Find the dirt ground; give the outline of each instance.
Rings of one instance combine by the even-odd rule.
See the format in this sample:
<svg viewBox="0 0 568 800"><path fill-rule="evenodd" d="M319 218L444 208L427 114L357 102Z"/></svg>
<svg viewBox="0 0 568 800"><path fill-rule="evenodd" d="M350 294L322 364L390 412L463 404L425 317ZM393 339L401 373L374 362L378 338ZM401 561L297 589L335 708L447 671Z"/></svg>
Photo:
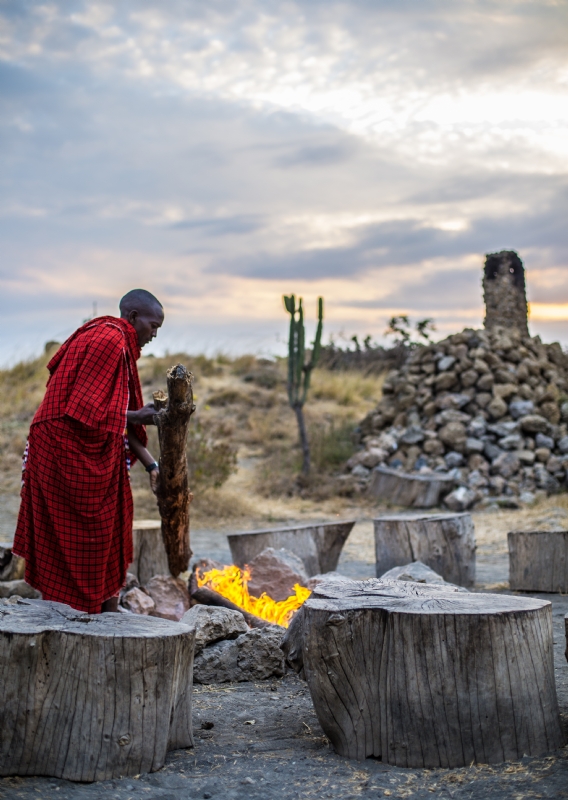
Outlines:
<svg viewBox="0 0 568 800"><path fill-rule="evenodd" d="M349 761L334 754L318 723L306 685L291 673L281 680L194 688L194 716L195 748L169 753L165 767L156 773L92 784L76 784L52 778L6 778L0 780L0 798L83 800L136 800L140 798L171 800L274 798L284 800L300 798L422 798L436 797L469 800L528 800L532 798L568 798L568 747L539 759L526 757L517 762L491 766L483 765L451 770L420 770L391 767L371 758L363 762ZM474 514L478 541L478 590L508 591L506 532L516 527L565 528L567 510L558 498L529 511ZM340 571L355 577L371 577L374 572L372 521L359 511L360 516L340 560ZM568 614L568 595L533 595L552 601L554 618L555 670L561 712L568 741L568 664L565 657L564 615ZM196 554L225 559L230 558L224 531L212 528L194 531L193 544Z"/></svg>

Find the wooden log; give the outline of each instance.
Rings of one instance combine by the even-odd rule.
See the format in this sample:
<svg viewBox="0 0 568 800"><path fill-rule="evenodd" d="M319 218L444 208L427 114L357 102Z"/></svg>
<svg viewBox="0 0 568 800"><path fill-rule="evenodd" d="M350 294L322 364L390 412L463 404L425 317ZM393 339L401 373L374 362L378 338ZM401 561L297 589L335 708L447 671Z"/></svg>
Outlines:
<svg viewBox="0 0 568 800"><path fill-rule="evenodd" d="M243 532L227 535L234 563L243 568L257 555L269 546L275 549L285 548L303 560L308 577L336 570L342 549L355 523L355 519L345 521L307 525L285 528Z"/></svg>
<svg viewBox="0 0 568 800"><path fill-rule="evenodd" d="M411 582L370 580L361 582L320 584L293 620L281 646L286 651L291 645L295 650L294 661L302 665L320 725L339 754L356 760L372 756L394 766L415 768L450 768L520 759L525 755L540 756L564 745L554 678L551 604L546 601L514 596L453 592ZM298 656L298 638L303 642Z"/></svg>
<svg viewBox="0 0 568 800"><path fill-rule="evenodd" d="M192 674L195 631L188 626L155 618L130 614L84 614L60 603L13 599L0 601L0 764L0 775L44 775L77 781L97 781L154 771L162 768L168 750L192 746Z"/></svg>
<svg viewBox="0 0 568 800"><path fill-rule="evenodd" d="M439 505L442 497L451 491L455 483L454 478L443 473L435 473L431 475L411 474L404 473L394 469L378 466L373 470L368 490L370 494L391 505L407 507L424 508L430 508Z"/></svg>
<svg viewBox="0 0 568 800"><path fill-rule="evenodd" d="M174 578L187 569L191 555L189 536L189 509L192 496L189 490L186 450L188 425L190 417L194 410L192 384L193 375L183 365L179 364L167 370L168 397L166 406L159 409L154 418L157 426L160 445L160 479L158 489L158 505L162 522L162 534L170 572ZM157 406L162 406L161 398L156 397L154 401Z"/></svg>
<svg viewBox="0 0 568 800"><path fill-rule="evenodd" d="M447 581L465 587L472 587L475 582L475 557L476 549L474 525L471 515L467 513L383 515L374 520L375 549L376 553L376 576L380 577L394 567L402 566L414 561L421 561L440 575Z"/></svg>
<svg viewBox="0 0 568 800"><path fill-rule="evenodd" d="M197 583L197 579L194 571L190 579L189 588L191 598L200 604L221 607L240 612L243 616L250 627L261 628L275 625L251 613L246 611L219 593L207 587L199 587Z"/></svg>
<svg viewBox="0 0 568 800"><path fill-rule="evenodd" d="M537 592L568 592L568 531L515 531L508 533L509 563L509 580L511 590Z"/></svg>
<svg viewBox="0 0 568 800"><path fill-rule="evenodd" d="M134 558L132 564L128 567L128 572L134 574L143 587L154 575L169 575L169 565L161 530L162 523L154 520L135 520L133 526L133 548Z"/></svg>

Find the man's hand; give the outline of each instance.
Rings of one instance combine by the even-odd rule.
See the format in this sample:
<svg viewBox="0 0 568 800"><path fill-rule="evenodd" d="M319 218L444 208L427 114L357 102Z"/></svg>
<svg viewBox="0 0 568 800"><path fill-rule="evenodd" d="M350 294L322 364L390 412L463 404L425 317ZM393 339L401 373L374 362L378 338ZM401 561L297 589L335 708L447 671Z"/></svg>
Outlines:
<svg viewBox="0 0 568 800"><path fill-rule="evenodd" d="M153 469L149 474L150 482L150 486L152 491L154 495L157 495L158 488L159 482L159 469Z"/></svg>
<svg viewBox="0 0 568 800"><path fill-rule="evenodd" d="M142 408L135 411L127 411L127 423L137 425L154 425L154 415L157 413L153 403L149 403L142 407Z"/></svg>

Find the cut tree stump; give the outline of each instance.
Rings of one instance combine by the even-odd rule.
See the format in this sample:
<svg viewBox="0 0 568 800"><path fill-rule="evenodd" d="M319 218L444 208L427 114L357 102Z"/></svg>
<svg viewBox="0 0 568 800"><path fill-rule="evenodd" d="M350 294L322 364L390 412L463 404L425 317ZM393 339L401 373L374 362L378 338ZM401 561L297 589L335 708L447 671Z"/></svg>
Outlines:
<svg viewBox="0 0 568 800"><path fill-rule="evenodd" d="M12 544L7 542L0 542L0 581L6 581L23 580L25 571L25 560L22 558L12 553Z"/></svg>
<svg viewBox="0 0 568 800"><path fill-rule="evenodd" d="M469 588L475 584L475 554L476 550L474 526L470 513L444 514L415 514L383 515L374 520L375 549L376 553L376 576L380 577L394 567L402 566L414 561L420 561L442 576L446 581Z"/></svg>
<svg viewBox="0 0 568 800"><path fill-rule="evenodd" d="M455 482L454 478L445 474L433 474L429 475L409 474L385 467L377 467L373 470L368 492L378 498L392 505L420 508L431 508L440 504L440 499L453 489Z"/></svg>
<svg viewBox="0 0 568 800"><path fill-rule="evenodd" d="M192 496L189 489L186 450L188 426L190 417L194 410L192 384L193 375L183 365L179 364L167 370L168 397L161 392L154 393L154 404L158 410L154 417L158 432L160 447L160 478L158 488L158 505L162 522L162 534L168 561L169 571L174 578L188 569L191 553L189 535L189 512Z"/></svg>
<svg viewBox="0 0 568 800"><path fill-rule="evenodd" d="M154 575L169 575L169 565L161 531L161 522L150 520L133 521L133 546L134 558L132 564L128 567L128 572L134 574L143 587Z"/></svg>
<svg viewBox="0 0 568 800"><path fill-rule="evenodd" d="M538 592L568 592L568 531L516 531L508 533L509 563L509 580L511 590Z"/></svg>
<svg viewBox="0 0 568 800"><path fill-rule="evenodd" d="M394 766L413 768L451 768L521 759L524 755L540 756L564 745L554 678L551 604L546 601L514 596L455 592L404 581L371 581L320 584L293 619L281 646L293 667L304 672L320 724L339 755L360 760L372 756Z"/></svg>
<svg viewBox="0 0 568 800"><path fill-rule="evenodd" d="M355 523L355 520L316 524L277 529L262 530L229 534L228 539L234 564L242 568L266 548L270 547L276 549L284 548L295 554L303 561L308 577L336 570L342 549Z"/></svg>
<svg viewBox="0 0 568 800"><path fill-rule="evenodd" d="M13 599L0 602L0 775L41 775L88 782L155 771L162 767L168 750L192 746L192 676L195 630L185 625L151 617L114 613L91 615L76 611L62 603Z"/></svg>

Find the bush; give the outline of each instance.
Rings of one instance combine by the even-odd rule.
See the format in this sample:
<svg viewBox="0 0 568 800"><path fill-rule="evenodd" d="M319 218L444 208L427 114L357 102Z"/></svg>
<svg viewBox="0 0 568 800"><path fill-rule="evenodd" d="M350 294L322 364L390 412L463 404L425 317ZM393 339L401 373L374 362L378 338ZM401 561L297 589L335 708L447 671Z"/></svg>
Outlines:
<svg viewBox="0 0 568 800"><path fill-rule="evenodd" d="M218 488L237 470L237 451L227 442L215 441L214 436L207 432L201 422L190 423L188 436L187 453L190 482L191 487L197 486L201 489Z"/></svg>
<svg viewBox="0 0 568 800"><path fill-rule="evenodd" d="M337 469L355 453L356 446L353 423L348 422L337 425L332 421L328 423L312 423L309 430L312 462L314 468L319 472L324 472Z"/></svg>

